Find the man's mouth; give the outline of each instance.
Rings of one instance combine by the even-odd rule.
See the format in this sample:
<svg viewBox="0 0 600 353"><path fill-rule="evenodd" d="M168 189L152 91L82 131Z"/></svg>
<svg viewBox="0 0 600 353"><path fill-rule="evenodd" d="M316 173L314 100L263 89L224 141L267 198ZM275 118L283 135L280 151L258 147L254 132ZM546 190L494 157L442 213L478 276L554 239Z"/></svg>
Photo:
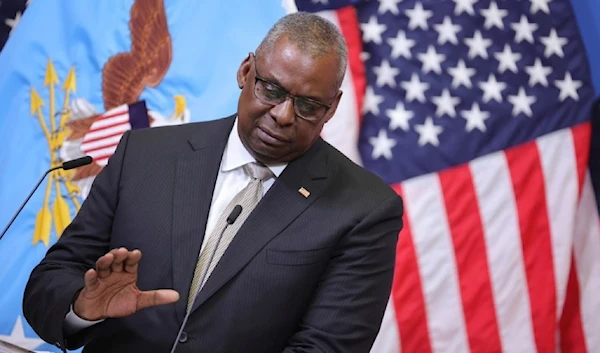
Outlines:
<svg viewBox="0 0 600 353"><path fill-rule="evenodd" d="M268 129L259 126L258 129L258 134L261 140L266 143L270 145L281 145L286 144L290 142L289 139L286 138Z"/></svg>

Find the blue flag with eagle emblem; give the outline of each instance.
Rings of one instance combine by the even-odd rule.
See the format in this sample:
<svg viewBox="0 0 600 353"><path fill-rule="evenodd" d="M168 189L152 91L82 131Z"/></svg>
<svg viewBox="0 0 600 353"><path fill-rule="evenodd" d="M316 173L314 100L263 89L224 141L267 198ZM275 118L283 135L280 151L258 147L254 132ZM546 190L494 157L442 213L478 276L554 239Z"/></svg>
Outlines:
<svg viewBox="0 0 600 353"><path fill-rule="evenodd" d="M58 352L57 348L40 340L24 319L21 308L24 288L30 273L74 216L88 192L92 181L105 164L122 134L130 129L215 119L235 113L239 93L235 78L237 68L249 51L253 51L271 26L290 9L280 0L230 0L226 6L215 2L187 0L140 0L88 2L65 0L28 1L24 12L25 0L1 0L0 9L12 9L2 16L11 35L0 53L0 139L2 146L0 157L0 226L6 224L44 171L64 161L84 155L94 156L94 163L75 171L50 173L0 243L0 339L31 350Z"/></svg>

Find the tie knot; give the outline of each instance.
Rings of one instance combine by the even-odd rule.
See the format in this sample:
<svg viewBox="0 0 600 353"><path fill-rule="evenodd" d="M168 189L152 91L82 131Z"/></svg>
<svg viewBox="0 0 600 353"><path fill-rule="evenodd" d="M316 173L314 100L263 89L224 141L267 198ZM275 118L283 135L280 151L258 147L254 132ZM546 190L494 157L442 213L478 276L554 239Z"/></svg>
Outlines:
<svg viewBox="0 0 600 353"><path fill-rule="evenodd" d="M247 164L243 166L244 171L253 179L257 179L263 181L270 179L274 175L269 168L261 164L253 162Z"/></svg>

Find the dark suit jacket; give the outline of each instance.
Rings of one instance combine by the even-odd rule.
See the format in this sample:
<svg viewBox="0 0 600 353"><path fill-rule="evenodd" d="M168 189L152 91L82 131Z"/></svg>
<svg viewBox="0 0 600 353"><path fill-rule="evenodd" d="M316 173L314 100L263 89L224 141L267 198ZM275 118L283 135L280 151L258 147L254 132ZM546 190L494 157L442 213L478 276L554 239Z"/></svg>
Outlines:
<svg viewBox="0 0 600 353"><path fill-rule="evenodd" d="M378 332L392 283L397 237L402 225L402 205L400 197L376 176L354 164L320 138L304 155L290 163L240 229L197 298L185 330L186 340L178 346L177 352L233 353L306 352L368 352ZM202 241L220 162L234 118L215 121L141 130L125 134L109 163L97 177L89 195L75 219L31 275L24 296L24 313L29 322L42 339L73 349L85 344L84 352L169 352L185 313L187 295ZM74 296L83 286L84 274L101 255L116 247L141 250L143 255L139 268L138 286L143 290L173 287L182 297L174 304L147 309L125 318L111 319L68 337L63 337L63 322ZM311 192L307 199L297 191L301 186Z"/></svg>

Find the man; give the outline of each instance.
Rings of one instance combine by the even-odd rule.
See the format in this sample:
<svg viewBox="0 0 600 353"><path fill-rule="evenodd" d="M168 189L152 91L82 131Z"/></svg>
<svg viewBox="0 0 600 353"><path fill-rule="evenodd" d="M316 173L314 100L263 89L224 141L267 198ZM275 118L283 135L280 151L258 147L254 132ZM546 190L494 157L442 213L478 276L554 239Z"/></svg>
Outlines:
<svg viewBox="0 0 600 353"><path fill-rule="evenodd" d="M24 315L40 337L61 347L74 348L85 345L84 352L169 352L189 312L177 344L176 352L344 352L368 352L377 334L391 289L397 237L402 225L402 199L377 177L357 166L318 137L324 124L332 117L343 93L339 90L346 66L346 46L335 26L320 17L302 12L284 17L269 32L255 53L244 59L236 75L241 92L236 116L209 122L131 132L124 135L114 155L99 176L76 218L31 275L24 297Z"/></svg>

